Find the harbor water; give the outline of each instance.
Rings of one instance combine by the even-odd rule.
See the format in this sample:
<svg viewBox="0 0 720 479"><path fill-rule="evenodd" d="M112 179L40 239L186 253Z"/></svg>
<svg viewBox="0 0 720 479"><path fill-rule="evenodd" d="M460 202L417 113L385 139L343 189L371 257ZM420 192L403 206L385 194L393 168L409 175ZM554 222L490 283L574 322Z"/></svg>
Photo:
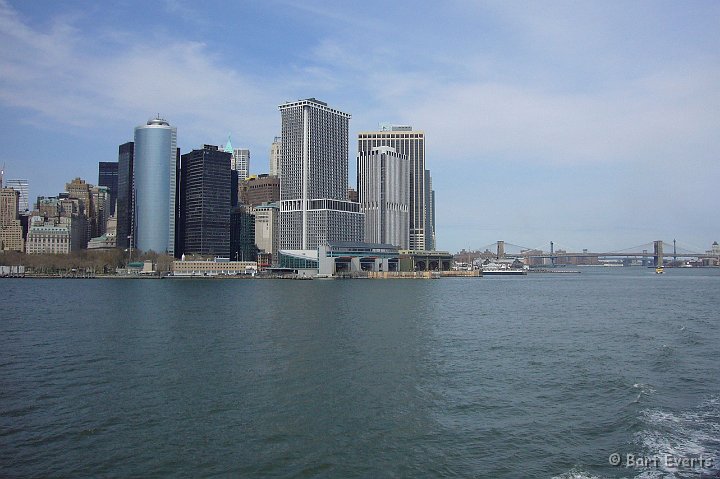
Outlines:
<svg viewBox="0 0 720 479"><path fill-rule="evenodd" d="M259 280L83 280L1 279L0 288L0 477L264 477L693 478L720 477L720 269L669 269L662 275L639 268L585 268L581 274L531 274L519 277L321 281ZM697 462L677 464L682 458Z"/></svg>

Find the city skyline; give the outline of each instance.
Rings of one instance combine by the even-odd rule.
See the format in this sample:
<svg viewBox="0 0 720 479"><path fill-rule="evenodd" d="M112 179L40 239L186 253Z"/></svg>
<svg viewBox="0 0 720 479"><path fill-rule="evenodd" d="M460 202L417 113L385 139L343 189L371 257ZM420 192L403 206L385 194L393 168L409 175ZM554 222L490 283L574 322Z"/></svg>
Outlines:
<svg viewBox="0 0 720 479"><path fill-rule="evenodd" d="M532 4L453 3L417 12L404 4L371 6L269 3L237 6L209 2L200 9L181 1L148 4L98 5L82 2L69 6L47 2L20 3L0 0L0 72L0 103L5 127L0 135L7 178L28 178L31 199L58 191L76 175L92 182L99 161L116 161L118 145L131 140L131 127L159 112L178 127L178 144L184 154L205 143L222 144L230 131L236 143L255 152L252 174L268 172L267 153L279 131L276 104L315 96L353 115L349 136L376 129L380 122L410 124L427 133L427 157L437 195L437 248L453 251L479 247L499 239L536 248L553 241L570 249L607 250L663 238L704 249L719 235L712 220L719 197L715 185L720 174L717 107L720 103L720 41L714 32L720 16L720 6L712 2L674 3ZM243 18L250 34L236 41L216 18ZM377 35L393 25L393 42L377 42ZM351 139L347 155L352 165L356 148ZM355 172L351 167L349 183L355 184Z"/></svg>

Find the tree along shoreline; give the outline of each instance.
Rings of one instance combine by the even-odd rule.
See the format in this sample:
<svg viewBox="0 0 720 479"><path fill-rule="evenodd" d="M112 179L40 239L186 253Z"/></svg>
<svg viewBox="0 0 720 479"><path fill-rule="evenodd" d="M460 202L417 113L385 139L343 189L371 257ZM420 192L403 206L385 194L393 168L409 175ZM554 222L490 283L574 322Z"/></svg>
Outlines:
<svg viewBox="0 0 720 479"><path fill-rule="evenodd" d="M117 249L109 250L82 250L66 254L29 254L7 251L0 254L0 266L24 266L28 275L47 275L52 277L73 271L78 272L91 273L95 275L115 275L117 268L126 268L130 258L128 252ZM140 262L152 260L158 273L170 272L175 257L150 251L146 252L133 252L132 262Z"/></svg>

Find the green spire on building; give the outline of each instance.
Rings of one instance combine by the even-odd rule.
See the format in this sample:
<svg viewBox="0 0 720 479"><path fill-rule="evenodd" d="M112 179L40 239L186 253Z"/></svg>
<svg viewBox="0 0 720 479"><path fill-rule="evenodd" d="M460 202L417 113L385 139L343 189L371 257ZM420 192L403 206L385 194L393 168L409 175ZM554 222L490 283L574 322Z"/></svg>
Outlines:
<svg viewBox="0 0 720 479"><path fill-rule="evenodd" d="M228 137L228 138L224 151L232 154L233 152L233 148L231 143L230 134L229 132Z"/></svg>

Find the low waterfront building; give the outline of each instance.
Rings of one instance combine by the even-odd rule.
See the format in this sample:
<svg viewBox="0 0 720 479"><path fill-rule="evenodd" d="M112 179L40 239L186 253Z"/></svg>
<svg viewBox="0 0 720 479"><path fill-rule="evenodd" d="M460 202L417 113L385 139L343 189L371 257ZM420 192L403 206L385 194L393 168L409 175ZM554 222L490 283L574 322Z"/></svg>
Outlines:
<svg viewBox="0 0 720 479"><path fill-rule="evenodd" d="M405 274L416 273L446 272L452 270L453 256L447 251L400 250L394 245L378 243L348 242L333 242L320 246L315 250L280 250L279 267L275 270L309 277L362 276L372 274L376 277L400 277ZM380 272L385 276L377 276Z"/></svg>
<svg viewBox="0 0 720 479"><path fill-rule="evenodd" d="M394 272L399 271L399 256L397 247L387 244L355 242L334 242L319 246L316 250L279 250L279 270L286 272L309 277L319 276L324 277L361 275L368 272Z"/></svg>
<svg viewBox="0 0 720 479"><path fill-rule="evenodd" d="M227 258L218 258L210 260L177 260L173 262L172 271L174 276L194 276L247 275L255 275L257 271L257 262L253 261L231 261Z"/></svg>
<svg viewBox="0 0 720 479"><path fill-rule="evenodd" d="M87 248L90 249L114 249L116 246L116 238L114 234L106 233L98 237L92 238L89 242Z"/></svg>
<svg viewBox="0 0 720 479"><path fill-rule="evenodd" d="M319 246L318 251L319 265L319 274L327 276L341 274L350 274L364 272L390 272L399 271L399 261L398 248L394 245L378 243L348 242L337 242Z"/></svg>
<svg viewBox="0 0 720 479"><path fill-rule="evenodd" d="M400 271L406 272L421 271L450 271L453 263L453 255L446 251L410 250L399 250L400 266Z"/></svg>
<svg viewBox="0 0 720 479"><path fill-rule="evenodd" d="M143 261L129 262L125 268L117 268L116 271L117 275L122 276L152 276L157 275L156 267L156 263L151 260L147 260Z"/></svg>
<svg viewBox="0 0 720 479"><path fill-rule="evenodd" d="M706 250L706 255L713 255L714 257L707 258L703 258L702 262L703 266L720 266L720 246L716 240L712 245L710 250Z"/></svg>

